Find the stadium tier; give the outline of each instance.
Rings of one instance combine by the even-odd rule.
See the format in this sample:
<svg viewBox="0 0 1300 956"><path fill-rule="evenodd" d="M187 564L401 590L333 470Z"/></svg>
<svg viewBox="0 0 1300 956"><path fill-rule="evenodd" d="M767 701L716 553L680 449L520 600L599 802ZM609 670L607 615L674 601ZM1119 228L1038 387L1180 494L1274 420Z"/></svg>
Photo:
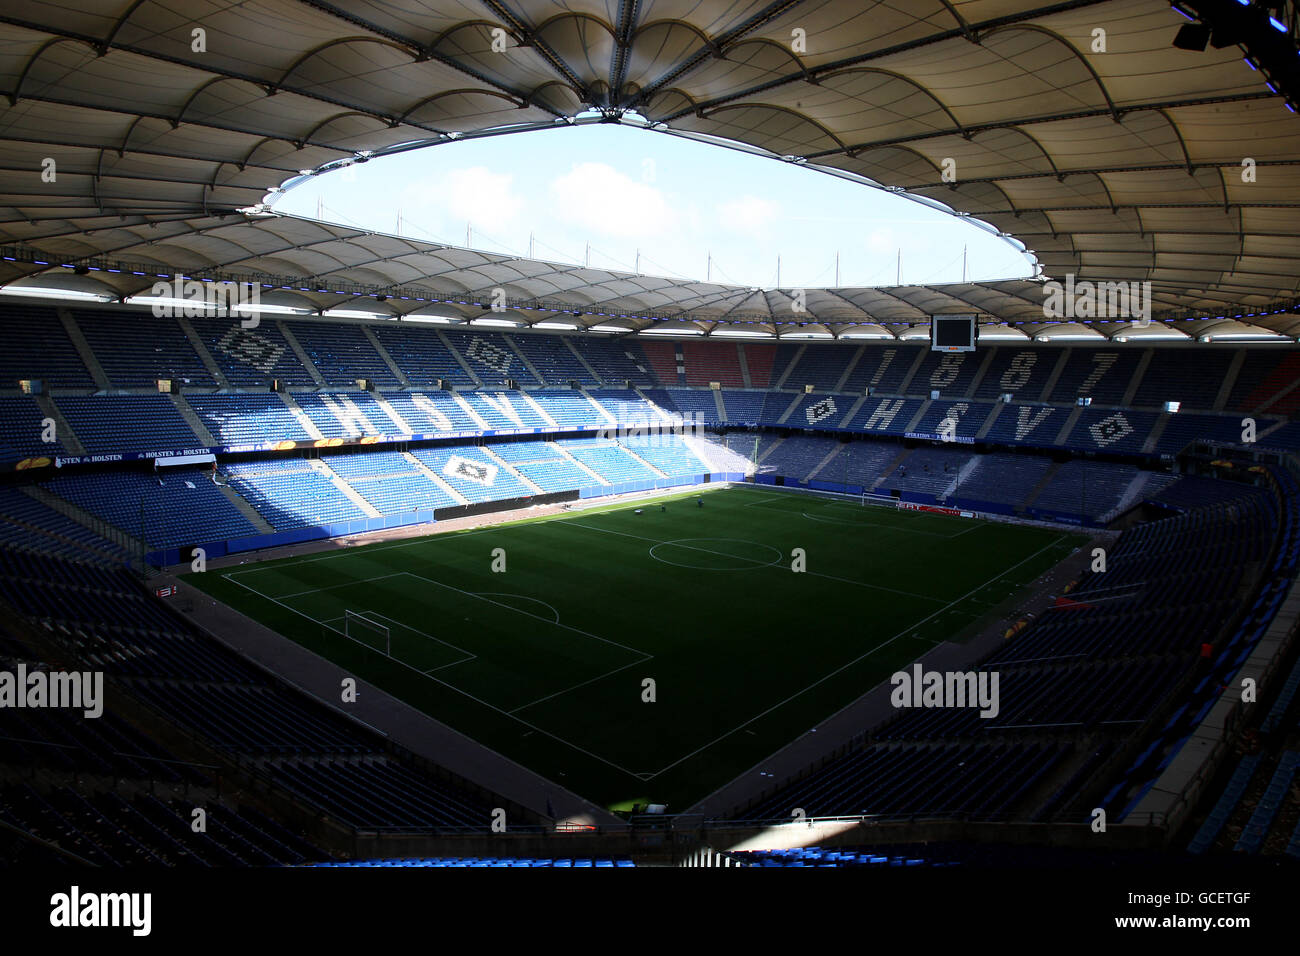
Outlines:
<svg viewBox="0 0 1300 956"><path fill-rule="evenodd" d="M0 595L19 615L0 636L0 659L43 667L50 654L73 655L104 672L130 700L131 723L111 711L94 721L68 711L0 709L0 764L28 768L28 783L0 785L0 820L29 829L50 842L51 855L102 863L140 862L205 865L299 863L324 859L329 853L257 810L257 799L235 806L219 794L208 754L223 753L305 809L304 824L320 813L339 826L411 829L478 827L502 801L450 782L448 776L387 742L370 728L294 689L207 636L150 596L132 573L0 548ZM183 753L161 745L134 725L151 714L188 730L189 737L175 737ZM210 837L196 844L185 837L196 805L212 814ZM58 595L34 585L50 579L62 582ZM84 784L73 790L58 781L71 772Z"/></svg>
<svg viewBox="0 0 1300 956"><path fill-rule="evenodd" d="M974 355L933 353L920 346L828 343L791 344L614 340L572 334L510 333L376 322L280 318L249 328L231 320L147 317L116 338L113 324L139 312L108 308L61 310L22 306L13 313L55 343L20 334L6 358L10 386L42 376L46 384L35 394L0 395L6 434L0 450L76 520L99 519L114 542L145 539L147 551L173 556L181 546L254 542L292 531L335 534L424 520L445 509L546 495L606 493L700 479L709 474L748 474L767 482L1084 525L1101 525L1148 500L1169 481L1170 462L1198 442L1289 448L1300 443L1300 424L1289 420L1295 356L1287 349L995 346ZM483 438L516 434L527 442L518 461L507 443L478 446ZM269 458L270 451L313 454L318 445L362 454ZM157 456L187 461L186 469L147 474ZM74 544L42 531L36 548L79 548ZM120 542L92 554L120 553Z"/></svg>
<svg viewBox="0 0 1300 956"><path fill-rule="evenodd" d="M872 733L867 741L738 811L746 820L787 820L796 806L809 816L958 816L964 819L1083 818L1098 804L1120 821L1134 809L1186 741L1189 728L1215 695L1216 679L1234 670L1271 620L1272 597L1295 577L1297 505L1289 475L1277 474L1277 495L1220 481L1193 478L1165 489L1155 499L1179 512L1125 531L1108 551L1105 571L1088 570L1074 588L1007 645L974 662L975 673L998 676L998 711L990 717L972 708L907 710ZM1079 774L1099 771L1098 752L1111 754L1153 715L1165 715L1165 730L1128 765L1110 763L1108 793L1098 777L1082 785ZM1073 799L1065 802L1037 785L1056 770L1073 780ZM1254 595L1256 613L1244 623L1237 618L1238 598L1243 591ZM1274 528L1287 529L1275 553Z"/></svg>
<svg viewBox="0 0 1300 956"><path fill-rule="evenodd" d="M45 397L1 396L7 427L0 453L12 460L41 455L158 452L198 446L467 431L594 427L609 422L677 416L698 424L820 429L1149 457L1173 456L1195 440L1252 441L1285 448L1300 445L1294 422L1296 361L1291 350L1259 349L1234 362L1232 349L993 346L982 361L963 354L937 356L917 346L696 343L683 351L672 343L587 342L582 336L500 333L285 319L249 328L215 319L147 318L118 338L108 332L122 319L110 309L55 313L27 306L17 314L54 342L23 334L6 355L4 387L15 390L20 380L44 381ZM743 365L770 350L773 364L766 389ZM158 395L158 380L165 380L180 394ZM280 393L248 391L275 382ZM72 347L69 333L84 344L85 354Z"/></svg>

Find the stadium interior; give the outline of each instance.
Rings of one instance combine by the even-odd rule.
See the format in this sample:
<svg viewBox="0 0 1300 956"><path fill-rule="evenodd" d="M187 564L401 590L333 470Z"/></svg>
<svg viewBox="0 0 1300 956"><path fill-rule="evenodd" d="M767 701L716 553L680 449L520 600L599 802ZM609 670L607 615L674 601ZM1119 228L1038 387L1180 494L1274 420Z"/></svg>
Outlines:
<svg viewBox="0 0 1300 956"><path fill-rule="evenodd" d="M102 716L32 702L18 681L0 682L0 859L6 866L631 867L965 868L1050 865L1097 858L1300 860L1300 324L1297 13L1292 2L667 2L420 2L258 0L181 15L168 3L23 1L0 10L0 73L8 100L0 143L0 674L102 674ZM276 212L274 199L302 182L402 151L490 135L523 149L530 130L603 121L723 143L935 204L1022 244L1038 268L1033 278L872 288L752 289L504 256ZM659 690L696 763L637 763L628 717L597 694L621 673L631 713L650 700L635 666L697 652L639 632L676 627L666 594L684 580L771 617L773 634L723 607L679 635L727 647ZM917 663L1001 686L992 717L968 706L891 706L891 674ZM1047 315L1045 284L1148 283L1151 316ZM770 659L805 541L830 642ZM579 557L565 522L634 540L638 564L601 577L628 550ZM973 347L958 352L932 342L932 316L971 316ZM924 643L854 671L885 636L875 611ZM541 661L528 642L564 628L583 636ZM470 534L502 548L469 584ZM670 709L673 692L717 697L717 712ZM837 546L879 562L828 569L818 558ZM1205 31L1201 50L1172 42L1186 24Z"/></svg>

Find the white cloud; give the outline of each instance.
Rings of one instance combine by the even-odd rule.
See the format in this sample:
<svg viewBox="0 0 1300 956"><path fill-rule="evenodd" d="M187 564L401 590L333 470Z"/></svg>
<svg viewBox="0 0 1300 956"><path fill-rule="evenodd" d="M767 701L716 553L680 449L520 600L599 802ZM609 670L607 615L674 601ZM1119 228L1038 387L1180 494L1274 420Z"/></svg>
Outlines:
<svg viewBox="0 0 1300 956"><path fill-rule="evenodd" d="M897 237L892 228L885 227L873 229L866 237L866 244L868 251L876 254L891 253L895 252L899 245Z"/></svg>
<svg viewBox="0 0 1300 956"><path fill-rule="evenodd" d="M423 181L406 188L404 202L418 213L425 215L432 212L446 218L453 226L469 222L488 231L502 229L514 223L526 205L526 200L513 192L514 175L506 173L496 173L484 166L450 169L437 179Z"/></svg>
<svg viewBox="0 0 1300 956"><path fill-rule="evenodd" d="M606 164L597 162L583 162L573 166L569 172L552 180L549 187L556 217L598 235L639 238L666 234L678 224L680 212L672 207L666 195L651 185L632 178Z"/></svg>
<svg viewBox="0 0 1300 956"><path fill-rule="evenodd" d="M717 210L719 225L724 228L744 235L764 237L768 235L768 228L781 214L781 205L776 201L753 195L744 195L717 205Z"/></svg>

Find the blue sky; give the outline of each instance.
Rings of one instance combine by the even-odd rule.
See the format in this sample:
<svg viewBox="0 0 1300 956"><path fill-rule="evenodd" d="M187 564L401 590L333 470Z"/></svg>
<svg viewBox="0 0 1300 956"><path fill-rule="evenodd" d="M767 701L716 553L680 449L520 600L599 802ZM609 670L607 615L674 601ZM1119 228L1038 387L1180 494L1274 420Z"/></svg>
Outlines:
<svg viewBox="0 0 1300 956"><path fill-rule="evenodd" d="M314 178L282 195L275 209L384 232L397 232L414 239L466 246L468 223L472 248L527 257L532 233L535 258L581 264L589 253L592 267L634 271L639 249L641 273L704 280L712 260L712 281L767 288L777 286L777 258L781 259L780 285L787 288L835 285L835 256L840 253L840 286L894 285L900 247L904 285L961 281L963 244L967 247L967 277L972 280L992 280L1031 275L1030 261L1008 242L956 218L895 195L779 161L624 125L603 124L568 127L456 142L379 159Z"/></svg>

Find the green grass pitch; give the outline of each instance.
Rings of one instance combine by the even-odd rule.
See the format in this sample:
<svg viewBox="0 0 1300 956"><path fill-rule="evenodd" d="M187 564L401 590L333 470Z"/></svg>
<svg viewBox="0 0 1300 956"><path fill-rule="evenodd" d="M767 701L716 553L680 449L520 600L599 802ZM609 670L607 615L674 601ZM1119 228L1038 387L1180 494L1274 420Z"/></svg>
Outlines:
<svg viewBox="0 0 1300 956"><path fill-rule="evenodd" d="M187 576L189 582L483 743L604 806L652 801L679 812L834 713L942 640L959 637L1084 540L1079 534L902 511L760 487L741 487L679 497L616 506ZM386 657L381 632L343 624L349 610L387 626L393 658ZM792 571L794 548L806 554L806 572ZM495 549L504 549L505 572L492 571ZM654 680L655 701L643 701L646 678Z"/></svg>

